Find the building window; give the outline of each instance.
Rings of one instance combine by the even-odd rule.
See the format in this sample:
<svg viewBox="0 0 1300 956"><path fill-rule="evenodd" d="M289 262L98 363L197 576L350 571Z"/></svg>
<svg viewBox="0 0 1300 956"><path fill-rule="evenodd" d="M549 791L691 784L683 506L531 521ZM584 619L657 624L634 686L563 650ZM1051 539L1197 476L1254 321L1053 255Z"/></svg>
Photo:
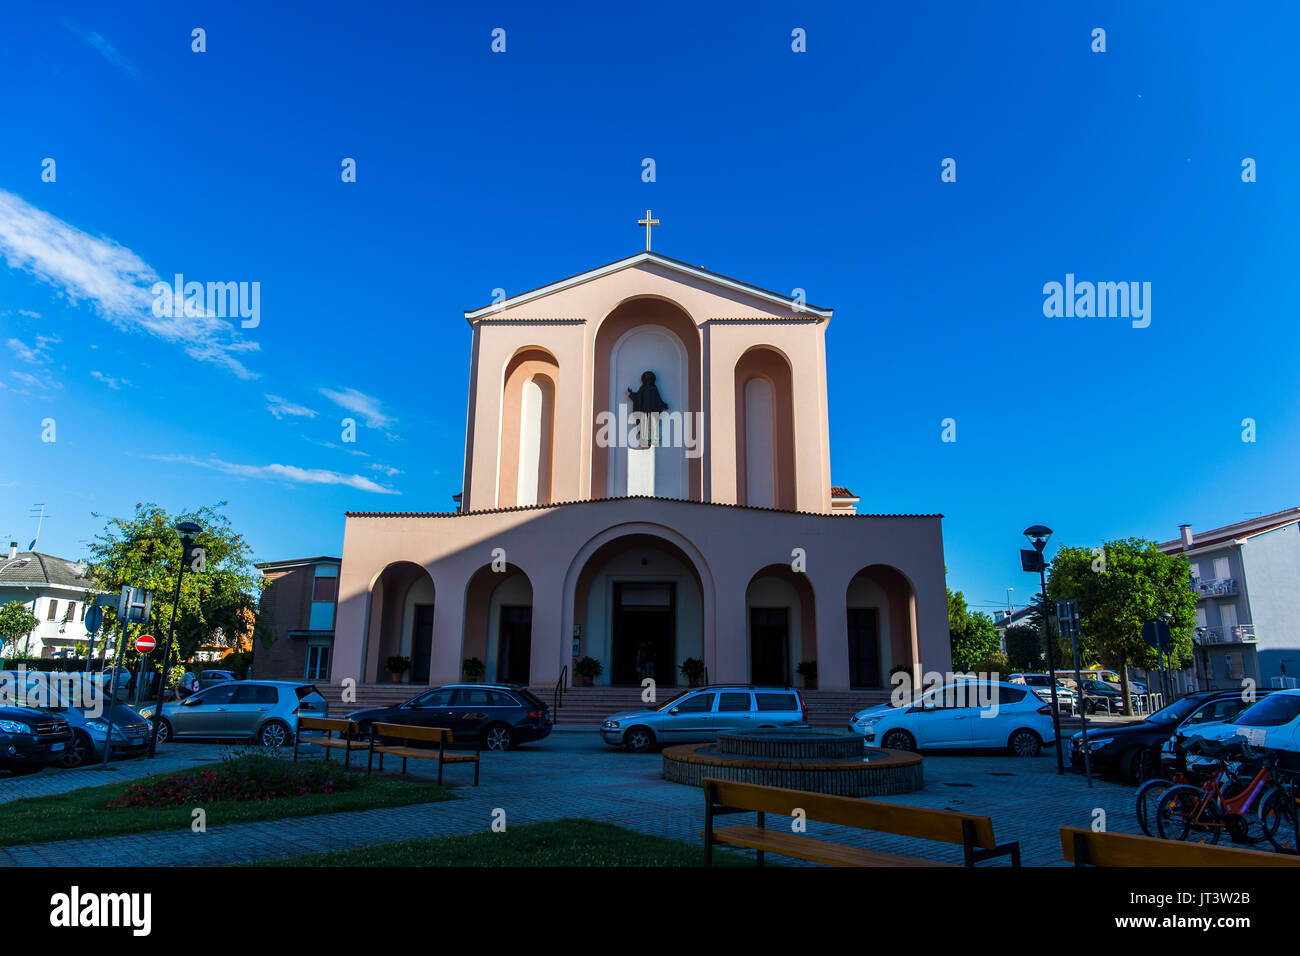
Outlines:
<svg viewBox="0 0 1300 956"><path fill-rule="evenodd" d="M47 620L52 621L57 618L58 602L56 599L50 599L47 616Z"/></svg>
<svg viewBox="0 0 1300 956"><path fill-rule="evenodd" d="M305 679L314 681L319 680L327 680L329 676L330 645L326 643L309 644L307 650Z"/></svg>
<svg viewBox="0 0 1300 956"><path fill-rule="evenodd" d="M69 623L74 619L76 612L76 601L69 601L63 620L64 623Z"/></svg>
<svg viewBox="0 0 1300 956"><path fill-rule="evenodd" d="M316 576L314 582L312 602L333 602L336 596L337 588L337 578L332 576Z"/></svg>

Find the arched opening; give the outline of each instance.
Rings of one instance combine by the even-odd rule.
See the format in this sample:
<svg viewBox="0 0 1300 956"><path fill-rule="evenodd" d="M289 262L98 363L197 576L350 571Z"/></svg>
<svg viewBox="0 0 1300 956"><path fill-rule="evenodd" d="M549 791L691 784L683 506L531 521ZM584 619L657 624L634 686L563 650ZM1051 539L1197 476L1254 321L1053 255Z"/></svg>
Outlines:
<svg viewBox="0 0 1300 956"><path fill-rule="evenodd" d="M530 684L532 650L532 584L525 572L513 565L507 565L499 572L489 565L478 570L467 584L463 651L464 659L476 658L485 664L483 679L490 683Z"/></svg>
<svg viewBox="0 0 1300 956"><path fill-rule="evenodd" d="M815 603L813 590L807 576L792 570L788 565L776 564L763 568L752 577L746 589L747 647L749 680L754 683L791 685L799 662L817 660Z"/></svg>
<svg viewBox="0 0 1300 956"><path fill-rule="evenodd" d="M797 506L795 475L792 383L791 367L785 356L775 349L767 346L756 346L745 352L735 366L735 402L738 502L750 506L795 510Z"/></svg>
<svg viewBox="0 0 1300 956"><path fill-rule="evenodd" d="M558 363L551 353L537 346L519 350L506 366L503 382L500 458L498 477L497 502L499 508L550 503L555 463L553 459L556 393L559 377Z"/></svg>
<svg viewBox="0 0 1300 956"><path fill-rule="evenodd" d="M846 592L849 683L851 688L878 689L888 685L891 671L900 666L914 668L918 660L915 602L915 592L909 580L898 569L885 565L871 565L859 571L850 581Z"/></svg>
<svg viewBox="0 0 1300 956"><path fill-rule="evenodd" d="M626 391L639 389L644 371L655 373L656 386L668 408L661 416L659 442L653 451L653 492L656 496L702 500L703 462L701 352L700 333L691 317L677 305L661 299L644 297L621 303L600 324L594 343L592 462L591 496L597 498L645 493L647 468L626 440L632 407ZM620 405L625 406L625 416L620 418Z"/></svg>
<svg viewBox="0 0 1300 956"><path fill-rule="evenodd" d="M401 676L402 681L425 685L429 683L432 658L435 593L434 582L425 568L408 560L389 564L376 578L371 587L370 612L367 644L366 681L389 680L388 658L397 657L410 658L410 667Z"/></svg>
<svg viewBox="0 0 1300 956"><path fill-rule="evenodd" d="M576 657L589 656L602 662L603 672L596 680L597 684L638 685L646 678L652 678L658 687L674 687L680 678L680 663L689 658L707 660L704 644L704 591L701 577L691 558L678 545L652 534L632 533L611 540L598 547L583 564L574 589L573 618L578 645Z"/></svg>

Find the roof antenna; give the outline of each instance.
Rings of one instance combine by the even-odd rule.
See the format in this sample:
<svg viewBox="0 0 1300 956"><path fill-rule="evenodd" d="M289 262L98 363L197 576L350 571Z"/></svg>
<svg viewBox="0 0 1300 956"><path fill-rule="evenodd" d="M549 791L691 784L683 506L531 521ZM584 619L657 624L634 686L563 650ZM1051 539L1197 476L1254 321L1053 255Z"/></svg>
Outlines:
<svg viewBox="0 0 1300 956"><path fill-rule="evenodd" d="M43 522L45 505L42 503L35 503L29 513L29 517L38 517L38 523L36 535L27 550L30 552L35 552L39 540L39 536Z"/></svg>

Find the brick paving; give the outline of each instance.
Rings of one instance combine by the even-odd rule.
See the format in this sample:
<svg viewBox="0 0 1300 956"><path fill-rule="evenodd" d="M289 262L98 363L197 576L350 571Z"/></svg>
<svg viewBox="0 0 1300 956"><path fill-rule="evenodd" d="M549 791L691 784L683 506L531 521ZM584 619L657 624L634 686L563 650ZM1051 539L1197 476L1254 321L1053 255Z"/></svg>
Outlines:
<svg viewBox="0 0 1300 956"><path fill-rule="evenodd" d="M0 849L0 866L105 866L162 860L171 865L208 865L277 858L323 850L347 849L400 839L489 831L495 809L505 809L507 826L581 816L699 845L704 813L700 791L662 780L659 755L632 755L607 748L593 732L569 732L513 752L483 754L481 786L472 788L472 767L448 766L444 780L456 790L457 801L213 827L201 834L181 830ZM925 790L886 799L917 806L982 813L992 816L998 841L1020 840L1024 865L1062 865L1057 827L1065 824L1089 826L1097 810L1104 811L1108 830L1134 833L1133 787L1095 780L1091 790L1079 775L1058 776L1051 753L1033 760L999 756L933 756L925 758ZM808 833L853 845L953 862L960 861L960 848L884 834L873 834L809 822ZM174 745L149 768L141 761L113 766L123 778L220 758L216 745ZM45 772L41 776L0 782L0 800L11 799L9 787L18 782L32 797L41 784L51 793L109 780L100 771ZM55 786L55 777L72 778L86 773L89 782ZM437 772L420 761L411 761L411 772L427 776Z"/></svg>

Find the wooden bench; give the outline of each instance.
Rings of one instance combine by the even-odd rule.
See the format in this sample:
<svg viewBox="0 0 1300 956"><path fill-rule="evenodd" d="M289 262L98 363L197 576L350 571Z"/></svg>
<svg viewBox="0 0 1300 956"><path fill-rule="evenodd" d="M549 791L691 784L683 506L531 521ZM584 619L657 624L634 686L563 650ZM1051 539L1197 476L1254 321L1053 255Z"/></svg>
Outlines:
<svg viewBox="0 0 1300 956"><path fill-rule="evenodd" d="M757 865L764 865L765 852L835 866L955 866L925 859L842 845L790 832L789 828L767 829L765 815L769 813L790 817L801 809L808 820L953 844L962 845L965 866L972 867L979 862L1007 854L1013 866L1020 866L1019 842L998 845L994 838L992 821L986 817L888 803L707 778L703 781L706 809L704 836L707 866L711 866L714 843L723 843L757 850ZM715 828L714 816L751 811L757 813L757 826L740 825Z"/></svg>
<svg viewBox="0 0 1300 956"><path fill-rule="evenodd" d="M1300 856L1241 848L1165 840L1141 835L1101 832L1079 827L1060 827L1060 836L1064 859L1076 866L1125 867L1249 867L1300 866Z"/></svg>
<svg viewBox="0 0 1300 956"><path fill-rule="evenodd" d="M353 750L367 749L370 743L361 737L358 725L352 720L311 717L299 717L299 730L294 739L293 760L297 761L300 742L310 743L325 748L324 757L328 762L330 749L342 749L345 753L345 765L350 766L350 755ZM311 737L303 742L301 733L305 730L325 731L325 737ZM333 737L335 733L340 734L338 738Z"/></svg>
<svg viewBox="0 0 1300 956"><path fill-rule="evenodd" d="M379 770L383 770L383 758L385 754L399 756L403 759L402 772L406 772L408 759L436 759L438 763L438 784L442 783L444 765L448 763L474 762L474 787L479 784L479 774L481 742L476 736L476 748L474 753L449 753L445 746L454 742L452 732L447 729L375 722L370 725L370 735L367 773L371 772L375 753L380 755ZM409 746L409 741L436 742L437 748ZM382 742L391 739L401 740L400 745Z"/></svg>

